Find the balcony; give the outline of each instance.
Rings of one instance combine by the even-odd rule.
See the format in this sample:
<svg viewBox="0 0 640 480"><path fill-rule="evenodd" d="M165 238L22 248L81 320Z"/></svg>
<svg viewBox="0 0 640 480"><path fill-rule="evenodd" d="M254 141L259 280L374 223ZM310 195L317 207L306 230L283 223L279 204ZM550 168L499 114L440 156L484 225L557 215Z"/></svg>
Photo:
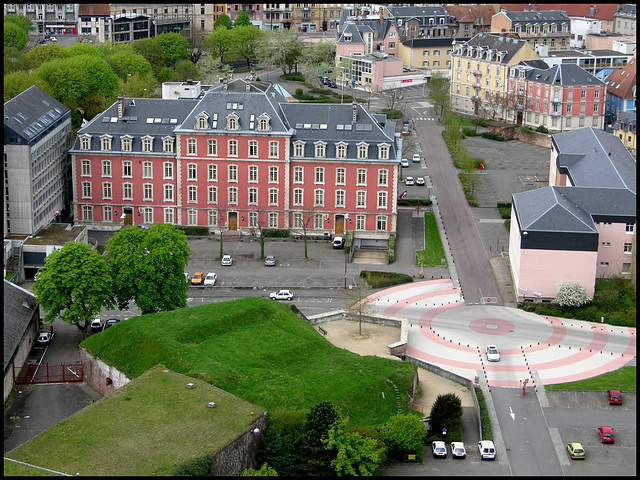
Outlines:
<svg viewBox="0 0 640 480"><path fill-rule="evenodd" d="M480 88L481 86L479 82L475 82L470 85L475 88Z"/></svg>
<svg viewBox="0 0 640 480"><path fill-rule="evenodd" d="M553 116L557 117L562 116L562 113L559 111L551 111L550 114L550 116Z"/></svg>
<svg viewBox="0 0 640 480"><path fill-rule="evenodd" d="M516 104L515 106L516 110L524 110L524 105L522 104Z"/></svg>
<svg viewBox="0 0 640 480"><path fill-rule="evenodd" d="M479 70L473 70L472 73L476 76L481 76L482 74L483 73Z"/></svg>
<svg viewBox="0 0 640 480"><path fill-rule="evenodd" d="M554 97L549 100L553 103L562 103L562 100L563 99Z"/></svg>

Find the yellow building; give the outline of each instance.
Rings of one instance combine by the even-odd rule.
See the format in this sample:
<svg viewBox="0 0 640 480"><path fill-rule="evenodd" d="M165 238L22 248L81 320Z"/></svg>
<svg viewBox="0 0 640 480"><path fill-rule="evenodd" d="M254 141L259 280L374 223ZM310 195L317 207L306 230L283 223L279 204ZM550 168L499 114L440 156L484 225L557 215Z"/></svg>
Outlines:
<svg viewBox="0 0 640 480"><path fill-rule="evenodd" d="M506 11L497 13L492 17L490 33L498 34L503 33L511 33L528 42L531 47L535 49L536 44L547 45L550 50L569 50L571 35L570 27L571 23L570 19L564 11L535 11L513 12Z"/></svg>
<svg viewBox="0 0 640 480"><path fill-rule="evenodd" d="M304 3L291 3L291 19L293 31L299 33L307 33L331 31L335 32L341 16L344 7L354 4L326 4Z"/></svg>
<svg viewBox="0 0 640 480"><path fill-rule="evenodd" d="M625 112L620 114L619 117L613 125L613 129L611 133L618 137L633 156L636 157L636 113Z"/></svg>
<svg viewBox="0 0 640 480"><path fill-rule="evenodd" d="M446 77L449 77L453 40L452 38L412 38L401 43L399 47L397 56L402 60L404 65L408 67L423 70L426 77L430 77L437 73L441 74Z"/></svg>
<svg viewBox="0 0 640 480"><path fill-rule="evenodd" d="M451 60L450 89L451 106L454 111L470 115L479 115L489 119L498 119L503 118L501 103L506 102L507 82L509 67L515 65L524 60L539 60L538 56L533 49L526 41L507 36L480 33L467 42L454 41Z"/></svg>

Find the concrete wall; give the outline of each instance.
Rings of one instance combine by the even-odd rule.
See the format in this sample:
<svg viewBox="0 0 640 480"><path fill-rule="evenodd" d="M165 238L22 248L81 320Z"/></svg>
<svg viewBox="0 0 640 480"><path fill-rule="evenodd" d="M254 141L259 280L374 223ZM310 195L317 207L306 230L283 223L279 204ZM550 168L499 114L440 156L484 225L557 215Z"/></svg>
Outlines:
<svg viewBox="0 0 640 480"><path fill-rule="evenodd" d="M250 429L234 439L224 447L213 454L212 476L239 476L243 470L250 468L257 469L256 456L263 439L263 433L266 427L266 419L267 413L265 412L252 423ZM256 428L260 431L254 434Z"/></svg>
<svg viewBox="0 0 640 480"><path fill-rule="evenodd" d="M84 348L80 347L80 358L83 368L83 381L95 390L103 395L107 395L111 393L130 382L131 380L115 368L108 365L101 360L90 355Z"/></svg>

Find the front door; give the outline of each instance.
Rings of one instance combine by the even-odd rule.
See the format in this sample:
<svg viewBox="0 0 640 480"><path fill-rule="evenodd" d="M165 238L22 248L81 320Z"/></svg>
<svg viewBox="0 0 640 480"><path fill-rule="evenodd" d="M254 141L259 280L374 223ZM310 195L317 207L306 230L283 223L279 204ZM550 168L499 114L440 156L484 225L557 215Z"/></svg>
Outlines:
<svg viewBox="0 0 640 480"><path fill-rule="evenodd" d="M126 216L124 220L124 226L131 226L133 223L133 216L132 209L130 208L124 208L123 212Z"/></svg>
<svg viewBox="0 0 640 480"><path fill-rule="evenodd" d="M237 231L237 212L231 212L230 211L228 220L229 224L229 230L232 231Z"/></svg>
<svg viewBox="0 0 640 480"><path fill-rule="evenodd" d="M344 216L340 215L335 217L335 233L336 235L343 234L344 232Z"/></svg>
<svg viewBox="0 0 640 480"><path fill-rule="evenodd" d="M517 113L517 123L518 125L522 125L523 121L523 112L519 111Z"/></svg>

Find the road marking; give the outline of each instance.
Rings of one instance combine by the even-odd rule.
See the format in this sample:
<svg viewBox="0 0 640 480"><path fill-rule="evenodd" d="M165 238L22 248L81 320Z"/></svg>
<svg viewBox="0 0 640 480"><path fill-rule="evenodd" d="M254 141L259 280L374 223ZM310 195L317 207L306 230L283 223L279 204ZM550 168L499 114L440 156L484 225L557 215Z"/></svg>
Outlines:
<svg viewBox="0 0 640 480"><path fill-rule="evenodd" d="M513 413L511 406L510 409L510 415L513 421L514 419L515 421L515 416L514 411Z"/></svg>

